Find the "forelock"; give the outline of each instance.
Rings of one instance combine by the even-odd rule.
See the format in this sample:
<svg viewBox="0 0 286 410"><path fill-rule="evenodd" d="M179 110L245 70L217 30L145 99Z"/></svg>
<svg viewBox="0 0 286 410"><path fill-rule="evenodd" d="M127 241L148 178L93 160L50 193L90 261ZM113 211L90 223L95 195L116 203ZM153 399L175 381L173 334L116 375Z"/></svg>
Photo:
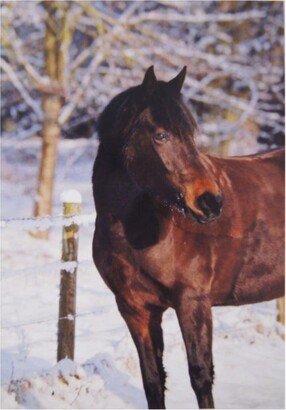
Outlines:
<svg viewBox="0 0 286 410"><path fill-rule="evenodd" d="M165 88L161 86L153 94L150 103L150 111L154 122L168 131L171 131L173 135L181 139L187 138L194 135L198 127L195 119L183 101L181 94L176 95L168 90L167 85Z"/></svg>

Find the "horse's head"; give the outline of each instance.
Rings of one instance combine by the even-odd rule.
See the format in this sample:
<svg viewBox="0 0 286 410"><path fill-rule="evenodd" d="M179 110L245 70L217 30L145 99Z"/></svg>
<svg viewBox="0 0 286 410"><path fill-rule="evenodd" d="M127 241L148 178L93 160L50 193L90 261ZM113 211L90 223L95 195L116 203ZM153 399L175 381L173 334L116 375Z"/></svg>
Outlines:
<svg viewBox="0 0 286 410"><path fill-rule="evenodd" d="M160 199L163 203L178 209L186 215L191 215L200 223L210 222L220 215L222 204L221 193L214 177L205 159L197 150L194 141L194 135L197 129L196 121L184 103L180 92L186 75L186 67L174 78L170 82L157 81L152 66L146 72L144 79L141 85L132 88L120 94L111 101L104 111L100 119L98 128L101 141L113 155L114 161L118 161L125 166L130 176L141 189Z"/></svg>

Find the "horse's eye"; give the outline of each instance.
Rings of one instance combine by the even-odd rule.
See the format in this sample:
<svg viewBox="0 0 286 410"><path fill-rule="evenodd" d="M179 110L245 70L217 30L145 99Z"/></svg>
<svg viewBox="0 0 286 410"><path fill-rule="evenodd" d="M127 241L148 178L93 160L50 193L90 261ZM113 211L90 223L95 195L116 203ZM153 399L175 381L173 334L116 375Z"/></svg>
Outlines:
<svg viewBox="0 0 286 410"><path fill-rule="evenodd" d="M154 138L155 142L159 143L163 143L169 140L169 135L167 133L163 132L159 132L154 135Z"/></svg>

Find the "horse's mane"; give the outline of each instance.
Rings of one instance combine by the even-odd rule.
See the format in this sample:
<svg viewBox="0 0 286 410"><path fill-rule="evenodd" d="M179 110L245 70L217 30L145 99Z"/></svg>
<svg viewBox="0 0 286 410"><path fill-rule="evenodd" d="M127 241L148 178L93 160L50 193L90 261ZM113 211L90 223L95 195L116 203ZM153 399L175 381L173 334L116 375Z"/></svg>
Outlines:
<svg viewBox="0 0 286 410"><path fill-rule="evenodd" d="M99 117L97 124L97 130L100 142L112 148L123 146L127 133L135 124L140 114L145 108L149 107L155 123L160 125L167 130L172 131L177 138L182 139L194 134L198 127L196 121L183 101L180 94L176 94L169 89L166 82L158 81L155 89L150 94L146 94L141 86L132 87L114 97L107 106Z"/></svg>
<svg viewBox="0 0 286 410"><path fill-rule="evenodd" d="M100 142L107 144L118 144L118 139L123 139L123 135L121 135L128 123L132 122L136 113L138 109L136 111L136 90L140 87L131 87L125 91L115 96L106 107L101 114L97 122L97 130Z"/></svg>

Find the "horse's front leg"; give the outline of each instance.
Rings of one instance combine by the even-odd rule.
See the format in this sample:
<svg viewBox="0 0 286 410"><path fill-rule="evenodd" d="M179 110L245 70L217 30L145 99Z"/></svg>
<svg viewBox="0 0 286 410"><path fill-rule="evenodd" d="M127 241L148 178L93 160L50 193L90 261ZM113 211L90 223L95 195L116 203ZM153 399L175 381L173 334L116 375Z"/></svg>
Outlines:
<svg viewBox="0 0 286 410"><path fill-rule="evenodd" d="M195 296L191 291L185 290L178 298L176 306L176 311L186 348L188 360L189 372L192 386L195 392L198 402L200 408L214 408L214 403L212 393L212 387L214 374L213 370L212 349L212 324L211 305L207 296Z"/></svg>
<svg viewBox="0 0 286 410"><path fill-rule="evenodd" d="M163 338L161 324L163 311L157 308L149 309L142 308L136 312L125 303L117 299L118 307L121 314L126 322L137 349L139 357L143 383L149 409L165 409L165 402L164 398L165 386L165 379L166 377L162 361L163 357Z"/></svg>

